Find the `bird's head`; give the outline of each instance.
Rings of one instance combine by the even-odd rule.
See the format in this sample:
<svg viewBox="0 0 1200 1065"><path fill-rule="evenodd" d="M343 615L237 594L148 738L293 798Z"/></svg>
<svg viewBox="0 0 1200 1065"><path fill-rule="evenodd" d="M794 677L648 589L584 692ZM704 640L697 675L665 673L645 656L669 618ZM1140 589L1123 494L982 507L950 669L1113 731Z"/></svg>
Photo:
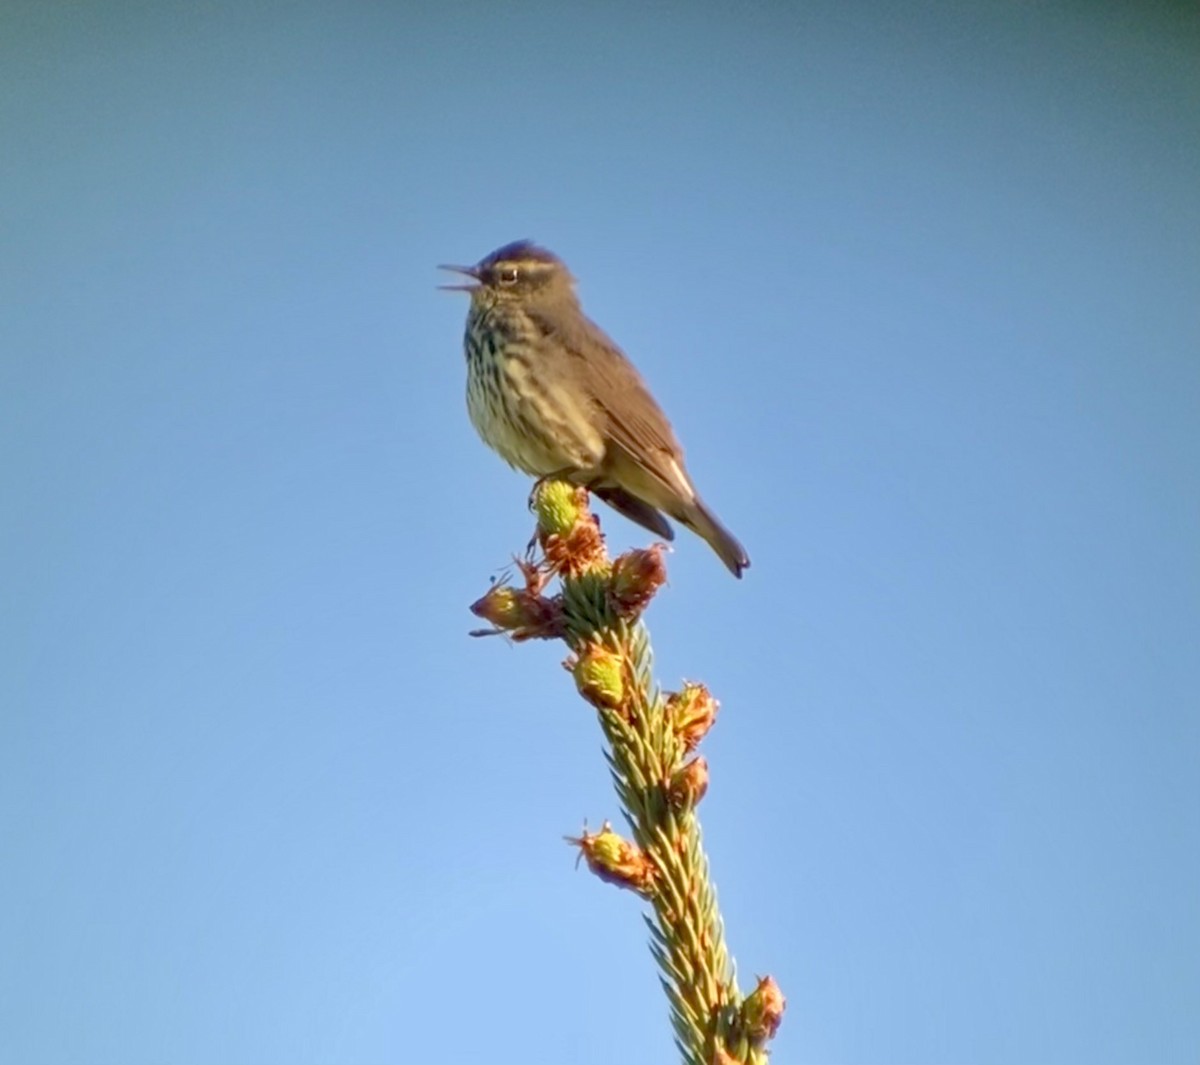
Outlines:
<svg viewBox="0 0 1200 1065"><path fill-rule="evenodd" d="M439 286L444 290L469 292L473 301L481 301L488 304L522 302L573 292L574 280L562 260L551 252L526 239L505 245L490 254L473 266L442 265L438 268L462 274L473 280L469 283Z"/></svg>

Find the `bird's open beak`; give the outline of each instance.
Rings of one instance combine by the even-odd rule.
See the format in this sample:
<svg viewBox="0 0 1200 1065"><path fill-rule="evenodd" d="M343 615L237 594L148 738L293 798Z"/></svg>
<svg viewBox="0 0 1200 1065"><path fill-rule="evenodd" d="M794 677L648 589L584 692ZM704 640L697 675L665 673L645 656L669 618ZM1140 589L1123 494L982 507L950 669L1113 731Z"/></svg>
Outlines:
<svg viewBox="0 0 1200 1065"><path fill-rule="evenodd" d="M445 264L441 264L436 268L468 276L477 282L479 276L477 267ZM479 288L478 284L448 284L436 286L441 290L472 292Z"/></svg>

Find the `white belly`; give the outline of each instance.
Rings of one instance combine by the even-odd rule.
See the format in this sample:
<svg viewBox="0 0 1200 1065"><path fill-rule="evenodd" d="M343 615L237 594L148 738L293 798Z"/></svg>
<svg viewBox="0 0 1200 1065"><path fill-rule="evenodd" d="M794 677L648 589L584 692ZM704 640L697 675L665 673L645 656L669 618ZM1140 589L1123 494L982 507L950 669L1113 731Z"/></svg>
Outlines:
<svg viewBox="0 0 1200 1065"><path fill-rule="evenodd" d="M510 357L486 361L468 376L467 401L470 418L481 438L512 466L534 476L542 476L566 470L584 472L598 468L605 454L604 439L591 423L589 413L569 387L532 382L527 364L521 358ZM489 382L482 379L489 372L495 376Z"/></svg>

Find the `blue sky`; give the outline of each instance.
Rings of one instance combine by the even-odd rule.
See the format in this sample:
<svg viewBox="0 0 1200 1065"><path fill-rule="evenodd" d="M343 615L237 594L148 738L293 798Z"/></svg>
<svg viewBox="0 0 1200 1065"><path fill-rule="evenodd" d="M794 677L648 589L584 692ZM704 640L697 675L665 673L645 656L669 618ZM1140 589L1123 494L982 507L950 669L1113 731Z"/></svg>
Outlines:
<svg viewBox="0 0 1200 1065"><path fill-rule="evenodd" d="M705 747L714 779L701 816L741 983L771 971L790 999L773 1060L849 1065L1195 1063L1200 1032L1200 15L1183 4L986 3L510 6L8 4L0 37L0 304L0 1060L39 1063L669 1062L671 1034L635 900L577 871L561 836L617 814L594 724L559 665L562 647L470 640L468 605L530 536L526 483L477 442L465 415L461 299L435 292L437 262L473 261L507 240L533 236L569 261L587 310L628 350L673 419L702 493L748 547L754 567L737 583L694 536L676 540L667 587L649 613L661 682L705 679L724 706ZM646 542L639 530L605 512L612 547Z"/></svg>

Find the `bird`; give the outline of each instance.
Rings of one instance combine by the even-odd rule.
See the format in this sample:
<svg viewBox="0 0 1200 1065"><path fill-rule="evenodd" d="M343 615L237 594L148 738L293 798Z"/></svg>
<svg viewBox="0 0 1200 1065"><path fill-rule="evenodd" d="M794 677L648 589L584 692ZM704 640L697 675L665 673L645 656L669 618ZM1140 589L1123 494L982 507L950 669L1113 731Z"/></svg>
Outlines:
<svg viewBox="0 0 1200 1065"><path fill-rule="evenodd" d="M443 264L439 268L470 278L469 282L439 286L471 296L463 341L467 370L467 404L470 420L483 441L511 466L539 479L560 478L585 487L622 515L668 541L675 537L667 515L702 537L737 578L751 564L744 547L703 503L685 466L684 453L667 418L638 372L618 346L583 312L572 274L559 256L527 239L503 245L472 266Z"/></svg>

